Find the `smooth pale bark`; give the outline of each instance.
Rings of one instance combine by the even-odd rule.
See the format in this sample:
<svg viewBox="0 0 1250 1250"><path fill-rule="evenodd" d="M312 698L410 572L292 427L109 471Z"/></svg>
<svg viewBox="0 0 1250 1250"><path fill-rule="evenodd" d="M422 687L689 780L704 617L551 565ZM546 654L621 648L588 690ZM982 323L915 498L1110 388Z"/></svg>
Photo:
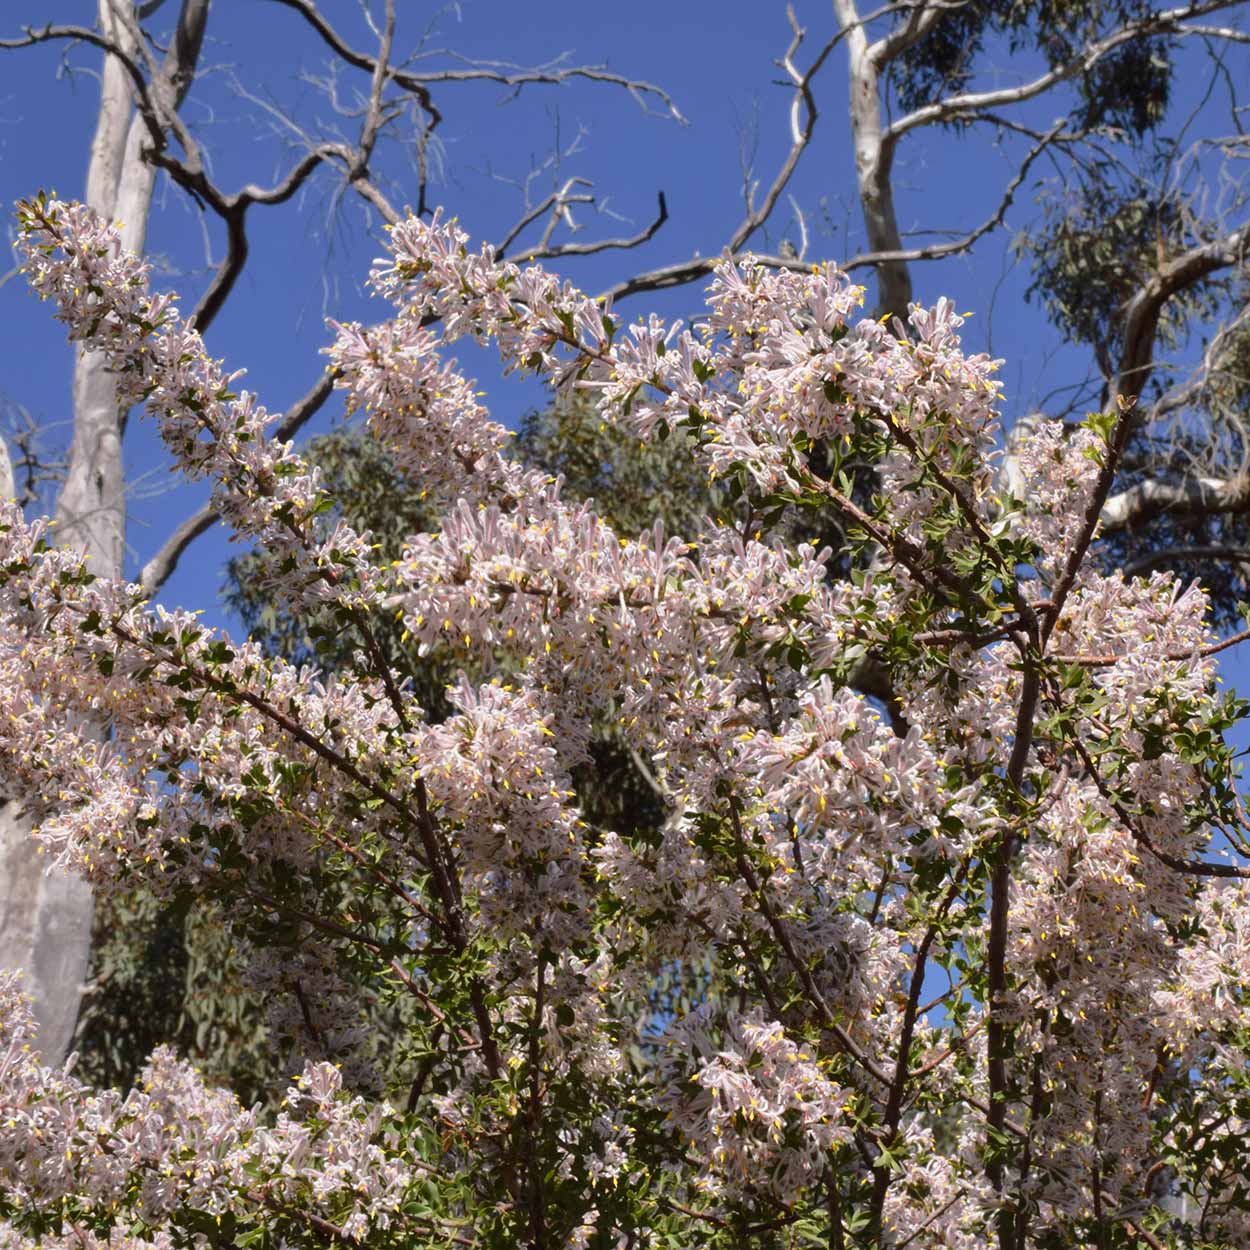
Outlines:
<svg viewBox="0 0 1250 1250"><path fill-rule="evenodd" d="M0 435L0 500L8 501L16 496L16 488L12 465L6 442Z"/></svg>
<svg viewBox="0 0 1250 1250"><path fill-rule="evenodd" d="M38 1029L37 1045L46 1062L59 1062L71 1044L89 959L93 909L90 889L82 880L61 870L48 871L17 803L5 792L0 778L0 966L23 969ZM81 550L97 575L116 578L122 574L125 548L125 488L122 447L126 413L119 408L112 378L100 353L78 351L73 376L74 423L66 479L56 505L57 541ZM144 158L144 147L152 143L148 126L133 107L130 78L117 57L107 56L102 70L100 103L87 176L87 203L103 217L121 221L124 246L138 253L143 251L156 170ZM177 40L151 91L163 108L176 109L192 79L208 9L208 0L184 0ZM114 0L99 0L100 27L127 55L140 56L134 35L135 25L120 16L134 6Z"/></svg>
<svg viewBox="0 0 1250 1250"><path fill-rule="evenodd" d="M885 45L871 44L852 0L834 0L835 13L846 34L850 96L850 116L859 197L870 252L889 252L902 250L894 203L892 177L894 147L883 126L880 76ZM876 266L879 298L875 316L890 314L905 321L912 296L910 273L905 261L888 261Z"/></svg>
<svg viewBox="0 0 1250 1250"><path fill-rule="evenodd" d="M1146 479L1108 498L1102 512L1102 534L1142 526L1162 515L1179 518L1225 514L1238 514L1250 511L1250 477L1239 475L1228 478L1193 476L1174 481Z"/></svg>

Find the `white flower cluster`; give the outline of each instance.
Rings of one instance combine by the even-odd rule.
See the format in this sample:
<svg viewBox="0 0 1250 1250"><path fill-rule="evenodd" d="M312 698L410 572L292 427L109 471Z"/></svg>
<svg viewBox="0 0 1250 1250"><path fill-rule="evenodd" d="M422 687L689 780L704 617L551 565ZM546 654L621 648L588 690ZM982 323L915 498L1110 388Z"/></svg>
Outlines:
<svg viewBox="0 0 1250 1250"><path fill-rule="evenodd" d="M852 1228L881 1245L974 1250L1010 1221L1059 1246L1095 1230L1107 1245L1154 1220L1150 1182L1197 1141L1216 1170L1175 1181L1210 1200L1212 1236L1240 1237L1247 1205L1234 1163L1250 1006L1244 819L1231 788L1202 591L1068 566L1092 536L1105 436L1041 423L1013 447L1010 511L997 484L994 362L962 353L954 308L913 309L908 327L850 320L861 293L834 269L776 274L751 261L717 267L707 323L691 330L652 318L630 325L551 274L502 262L441 219L401 223L371 280L398 311L381 326L339 325L330 355L350 404L445 512L439 532L413 537L395 569L376 568L365 536L316 523L331 502L291 450L266 438L264 409L241 394L111 231L79 207L38 199L20 210L26 271L78 339L109 355L127 398L145 402L186 472L211 480L222 516L273 554L272 573L297 609L329 603L362 645L336 677L293 668L91 574L9 504L0 506L0 765L53 857L113 889L139 876L159 889L228 894L280 1042L313 1059L272 1122L245 1108L162 1049L132 1093L99 1093L32 1060L17 986L0 985L0 1198L4 1243L167 1250L220 1218L280 1246L332 1241L636 1245L648 1229L698 1245L782 1229L836 1244ZM496 342L508 367L591 392L605 417L649 438L680 426L712 478L734 486L736 502L698 535L617 535L596 511L507 459L507 437L439 347L465 334ZM610 723L667 812L658 829L593 828L575 797L601 724ZM452 688L450 717L432 724L372 643L375 626L396 616L422 648L471 660L484 677ZM361 1022L385 995L407 995L414 1074L409 1089L376 1091ZM836 581L830 552L786 537L781 515L854 531L858 571ZM871 502L827 467L855 445L876 448ZM696 1001L655 987L706 968Z"/></svg>

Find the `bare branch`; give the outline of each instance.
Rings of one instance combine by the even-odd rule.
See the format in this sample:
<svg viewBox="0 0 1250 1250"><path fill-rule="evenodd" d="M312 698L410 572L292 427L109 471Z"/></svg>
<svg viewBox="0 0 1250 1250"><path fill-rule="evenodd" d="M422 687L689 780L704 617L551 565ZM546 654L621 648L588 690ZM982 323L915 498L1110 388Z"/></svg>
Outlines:
<svg viewBox="0 0 1250 1250"><path fill-rule="evenodd" d="M1160 266L1158 270L1130 301L1125 318L1123 345L1115 375L1108 379L1104 391L1104 405L1116 396L1136 397L1143 392L1153 367L1153 348L1160 315L1168 299L1221 269L1244 264L1250 252L1250 225L1243 226L1213 241L1192 248Z"/></svg>
<svg viewBox="0 0 1250 1250"><path fill-rule="evenodd" d="M225 222L227 229L227 252L212 281L190 317L202 335L224 305L247 261L250 250L245 228L246 211L253 204L277 205L290 199L332 152L322 147L305 155L278 185L265 189L250 185L231 197L222 197L201 173L196 175L174 162L161 162L173 178L192 194L215 209Z"/></svg>
<svg viewBox="0 0 1250 1250"><path fill-rule="evenodd" d="M683 126L687 121L666 91L654 84L614 73L601 66L561 66L557 64L528 68L504 62L479 62L466 62L464 69L449 69L419 73L393 68L389 74L391 81L414 94L431 119L431 129L442 121L442 115L433 102L428 84L487 81L515 89L530 85L561 85L575 78L622 87L648 112L646 100L649 96L661 101L668 116ZM356 68L374 74L378 67L375 59L350 47L329 23L311 0L272 0L299 13L339 58Z"/></svg>
<svg viewBox="0 0 1250 1250"><path fill-rule="evenodd" d="M883 137L884 144L893 145L905 134L920 127L946 122L990 109L1022 103L1077 75L1090 70L1097 62L1120 46L1135 39L1171 32L1181 23L1192 17L1235 6L1241 0L1200 0L1200 2L1160 12L1153 12L1136 21L1128 23L1110 35L1087 45L1078 55L1025 83L1014 87L958 94L919 108L891 124Z"/></svg>
<svg viewBox="0 0 1250 1250"><path fill-rule="evenodd" d="M379 53L373 69L369 102L361 132L355 165L350 174L365 173L376 144L383 117L383 94L392 71L389 63L393 46L395 22L394 0L386 0L386 14L384 30L379 41Z"/></svg>
<svg viewBox="0 0 1250 1250"><path fill-rule="evenodd" d="M1213 560L1233 563L1250 568L1250 548L1230 545L1180 545L1150 552L1126 562L1120 571L1126 577L1139 576L1171 561L1190 560Z"/></svg>
<svg viewBox="0 0 1250 1250"><path fill-rule="evenodd" d="M859 268L890 262L906 262L937 259L968 250L982 237L1002 224L1018 190L1032 165L1048 146L1063 134L1064 123L1060 121L1043 134L1029 151L1016 174L1009 183L995 212L981 224L957 239L910 249L864 253L847 261L840 267L847 273Z"/></svg>
<svg viewBox="0 0 1250 1250"><path fill-rule="evenodd" d="M370 97L362 118L360 136L355 146L339 143L325 143L311 147L280 183L270 188L260 188L252 184L229 196L212 183L197 152L189 152L186 162L158 149L148 157L203 206L208 205L226 224L228 250L213 280L192 316L198 329L203 334L226 301L247 261L250 250L246 232L246 212L252 204L278 205L290 199L325 161L332 159L342 162L349 185L377 208L388 222L395 223L399 216L369 177L369 164L383 126L388 119L384 101L385 86L397 76L389 61L394 37L395 14L393 0L388 0L385 28L380 37L379 54L373 63ZM298 127L292 127L304 138Z"/></svg>
<svg viewBox="0 0 1250 1250"><path fill-rule="evenodd" d="M1104 535L1128 529L1135 529L1163 515L1179 518L1216 514L1238 514L1250 511L1250 477L1240 475L1232 478L1187 477L1175 483L1154 479L1146 479L1108 498L1102 508L1100 532Z"/></svg>
<svg viewBox="0 0 1250 1250"><path fill-rule="evenodd" d="M962 252L973 246L979 239L1001 225L1032 165L1051 143L1063 137L1063 123L1056 123L1037 140L1008 185L995 212L984 222L958 239L905 250L862 253L846 261L840 266L845 272L893 261L905 262L937 259ZM686 284L708 275L720 261L719 257L696 258L653 270L618 284L602 293L603 297L619 300L643 291L664 289ZM811 269L800 250L799 256L753 254L755 260L766 266L802 272ZM728 252L729 260L740 260L745 253Z"/></svg>
<svg viewBox="0 0 1250 1250"><path fill-rule="evenodd" d="M41 28L25 27L23 39L0 40L0 48L19 48L57 40L80 41L98 48L123 69L130 83L136 109L147 131L151 149L143 154L148 159L163 151L167 144L166 131L173 131L193 165L199 165L198 147L176 112L191 84L203 37L209 0L190 0L182 6L174 39L163 66L156 66L137 26L131 24L125 33L129 36L127 43L86 27L49 24ZM117 20L124 24L133 20L133 14L117 10ZM136 50L143 56L151 73L150 81L136 57Z"/></svg>
<svg viewBox="0 0 1250 1250"><path fill-rule="evenodd" d="M375 74L378 68L377 60L350 47L322 15L313 0L271 0L299 13L338 57L353 67ZM414 94L431 120L431 127L437 126L442 121L442 115L434 104L423 77L401 70L391 70L390 77L397 85Z"/></svg>
<svg viewBox="0 0 1250 1250"><path fill-rule="evenodd" d="M875 65L881 69L927 35L946 12L965 7L967 0L957 0L953 3L936 3L930 2L913 5L907 20L871 46L869 55ZM861 24L866 24L869 19L863 19Z"/></svg>
<svg viewBox="0 0 1250 1250"><path fill-rule="evenodd" d="M794 62L806 33L797 23L792 10L787 10L793 37L780 63L795 87L790 113L791 146L781 167L760 203L755 206L748 205L747 212L731 236L726 249L731 256L736 256L755 232L765 223L788 184L803 154L809 145L819 115L812 90L812 83L838 42L838 35L826 42L806 70L800 73ZM718 262L718 257L695 258L649 271L621 282L602 293L605 299L619 300L644 291L664 289L694 281L709 274ZM810 268L794 257L756 257L763 263L796 270Z"/></svg>
<svg viewBox="0 0 1250 1250"><path fill-rule="evenodd" d="M404 215L394 207L374 180L363 175L350 178L350 185L360 197L373 206L386 223L393 225L402 220Z"/></svg>
<svg viewBox="0 0 1250 1250"><path fill-rule="evenodd" d="M1180 36L1189 36L1193 35L1220 40L1224 42L1243 43L1250 43L1250 32L1226 27L1215 27L1191 24L1185 24L1175 28L1168 33Z"/></svg>
<svg viewBox="0 0 1250 1250"><path fill-rule="evenodd" d="M155 113L148 91L148 85L142 70L128 51L115 41L87 27L49 24L39 28L23 27L24 37L13 39L0 39L0 49L19 49L47 42L62 40L83 42L95 47L116 58L126 71L136 95L136 104L145 117L153 118L152 124L159 130L159 123L155 123Z"/></svg>
<svg viewBox="0 0 1250 1250"><path fill-rule="evenodd" d="M659 191L657 213L648 226L631 236L604 239L589 243L581 244L571 242L549 246L540 245L522 252L512 259L518 264L530 262L543 258L588 255L607 250L635 248L649 241L668 220L668 211L664 191Z"/></svg>
<svg viewBox="0 0 1250 1250"><path fill-rule="evenodd" d="M453 83L479 81L493 82L517 90L528 85L561 85L576 78L623 87L648 116L657 116L647 105L647 96L653 96L663 103L665 116L683 126L689 124L668 93L657 85L611 72L604 65L582 66L563 66L556 62L537 67L526 67L502 61L470 60L454 52L445 54L466 64L466 69L429 71L420 76L424 83Z"/></svg>

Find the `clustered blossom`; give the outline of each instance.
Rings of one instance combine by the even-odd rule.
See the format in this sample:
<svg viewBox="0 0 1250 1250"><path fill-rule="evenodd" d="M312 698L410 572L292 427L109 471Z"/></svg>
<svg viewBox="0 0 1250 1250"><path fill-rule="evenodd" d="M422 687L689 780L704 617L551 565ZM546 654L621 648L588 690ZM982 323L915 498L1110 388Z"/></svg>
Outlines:
<svg viewBox="0 0 1250 1250"><path fill-rule="evenodd" d="M397 311L379 326L337 325L329 358L348 399L412 480L445 508L439 530L412 537L394 569L375 569L365 537L316 522L331 503L289 448L266 439L264 410L241 394L109 229L78 207L41 199L21 209L27 274L80 340L107 354L128 400L146 402L187 473L210 479L224 517L273 552L272 575L299 608L330 601L361 647L337 675L294 668L91 573L10 504L0 505L0 765L52 857L111 889L141 878L160 890L223 894L272 1035L302 1074L273 1114L245 1108L162 1048L131 1093L95 1091L34 1059L17 984L0 981L0 1246L167 1247L198 1242L206 1219L287 1246L350 1240L372 1244L735 1245L758 1233L844 1245L853 1229L884 1249L981 1250L1010 1222L1043 1245L1068 1245L1159 1227L1169 1187L1206 1203L1209 1236L1235 1242L1248 1226L1237 1148L1250 1021L1246 819L1230 788L1204 593L1161 574L1138 580L1071 565L1096 508L1106 433L1036 421L1018 431L999 470L996 362L963 353L954 307L913 308L907 326L852 319L863 294L833 267L778 274L749 259L717 266L706 322L687 328L650 317L631 325L545 270L503 262L441 218L401 222L371 284ZM648 439L680 426L707 472L738 492L698 534L621 534L559 483L509 460L506 434L441 348L464 334L497 344L507 366L592 395L603 416ZM596 828L578 801L607 724L665 810L657 827ZM446 719L432 722L373 642L384 613L429 652L464 663ZM832 551L795 538L831 518L849 538L853 577L834 578ZM403 1021L397 1083L369 1028L387 1010ZM849 498L838 469L872 448L873 499Z"/></svg>
<svg viewBox="0 0 1250 1250"><path fill-rule="evenodd" d="M561 390L576 385L598 394L605 417L626 422L645 439L659 426L689 423L702 431L699 450L714 477L744 466L763 488L794 481L795 435L848 436L856 416L891 414L920 430L926 417L942 414L940 446L925 434L925 454L942 462L955 450L987 452L992 444L996 362L959 351L960 318L945 300L932 312L916 307L911 315L915 339L891 334L877 322L849 320L863 294L831 265L806 274L769 271L748 258L740 267L727 260L717 268L707 296L711 315L700 333L654 317L624 326L606 307L537 267L500 262L488 244L471 253L466 233L436 216L430 222L412 217L391 230L392 257L376 263L371 279L375 291L401 306L386 345L404 341L407 353L421 357L431 344L419 337L426 318L439 317L446 342L467 334L496 343L507 368L539 372ZM359 359L359 327L343 327L334 358ZM372 403L377 387L369 383L356 397L363 406ZM894 466L902 486L909 476L901 464Z"/></svg>
<svg viewBox="0 0 1250 1250"><path fill-rule="evenodd" d="M356 324L337 325L338 339L328 354L348 393L349 410L365 409L373 435L390 450L397 465L444 504L493 497L510 491L518 498L532 490L541 490L548 484L506 459L503 453L510 435L504 427L489 419L470 383L438 355L439 338L433 331L406 319L366 329Z"/></svg>
<svg viewBox="0 0 1250 1250"><path fill-rule="evenodd" d="M479 883L482 922L495 931L511 935L542 930L554 949L568 948L579 938L588 910L583 877L585 841L570 782L550 741L552 733L532 691L518 691L491 683L474 689L466 682L450 693L457 713L438 726L429 727L414 745L413 761L423 777L437 811L458 826L461 870L465 881Z"/></svg>
<svg viewBox="0 0 1250 1250"><path fill-rule="evenodd" d="M231 1094L208 1086L190 1066L177 1060L167 1048L157 1049L131 1093L93 1092L69 1073L44 1067L32 1056L29 1011L11 972L0 976L0 1072L5 1133L0 1138L0 1182L4 1187L6 1214L13 1220L72 1199L111 1214L112 1234L131 1246L130 1224L177 1229L179 1214L193 1208L215 1218L265 1205L294 1223L320 1218L338 1225L347 1239L362 1240L373 1230L386 1230L417 1179L393 1156L402 1143L392 1123L395 1113L383 1102L371 1104L343 1093L340 1073L330 1064L309 1065L293 1084L273 1125L264 1125Z"/></svg>
<svg viewBox="0 0 1250 1250"><path fill-rule="evenodd" d="M665 1037L671 1055L660 1071L670 1092L670 1120L698 1151L704 1173L695 1184L715 1195L727 1187L761 1187L786 1200L820 1180L833 1148L850 1142L852 1131L844 1112L850 1093L822 1073L814 1055L787 1035L781 1025L758 1012L730 1021L724 1049L716 1049L697 1015L688 1017ZM684 1071L693 1056L699 1060L693 1076ZM693 1085L693 1096L681 1096Z"/></svg>
<svg viewBox="0 0 1250 1250"><path fill-rule="evenodd" d="M161 437L189 478L210 480L214 485L213 506L238 535L255 539L277 563L290 563L282 584L298 608L333 602L356 607L374 601L380 581L366 538L340 523L325 537L316 532L316 517L329 505L315 471L307 468L287 443L278 443L265 433L271 418L251 393L230 390L240 374L227 375L208 353L198 332L177 315L173 298L149 294L147 264L121 249L117 234L84 206L40 201L25 205L20 216L24 229L19 242L31 288L42 298L54 301L74 340L107 354L116 377L119 404L142 402L158 421Z"/></svg>
<svg viewBox="0 0 1250 1250"><path fill-rule="evenodd" d="M41 841L60 865L75 868L102 886L138 870L165 887L203 882L213 874L203 857L214 831L229 832L244 860L310 865L315 845L308 826L332 819L348 795L340 773L326 764L325 752L363 760L397 724L377 678L327 679L264 657L255 644L232 644L200 623L197 614L146 608L140 587L92 578L79 554L44 546L40 526L26 527L15 504L0 504L0 528L8 556L0 573L0 615L9 641L0 646L1 704L0 746L7 772L29 786L28 810L39 821ZM293 755L281 726L293 717L307 727L302 751ZM238 804L246 798L255 812L244 837ZM104 719L113 731L103 738L91 728Z"/></svg>

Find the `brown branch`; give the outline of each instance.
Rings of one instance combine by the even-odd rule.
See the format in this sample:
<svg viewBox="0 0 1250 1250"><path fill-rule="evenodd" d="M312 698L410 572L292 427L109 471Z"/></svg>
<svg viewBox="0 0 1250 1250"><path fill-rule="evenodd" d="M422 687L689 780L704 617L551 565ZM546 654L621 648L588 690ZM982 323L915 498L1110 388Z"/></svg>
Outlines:
<svg viewBox="0 0 1250 1250"><path fill-rule="evenodd" d="M961 1189L950 1199L903 1240L897 1244L897 1250L904 1250L909 1245L927 1229L966 1196L966 1190Z"/></svg>
<svg viewBox="0 0 1250 1250"><path fill-rule="evenodd" d="M883 1124L882 1145L888 1149L897 1139L905 1092L911 1076L910 1054L929 954L947 913L959 894L968 866L967 860L960 866L915 952L907 999L899 1033L898 1050L894 1075L888 1091L886 1107L882 1117ZM885 1204L892 1178L892 1169L887 1165L874 1166L874 1179L871 1203L871 1228L879 1234Z"/></svg>
<svg viewBox="0 0 1250 1250"><path fill-rule="evenodd" d="M1079 738L1073 737L1069 743L1080 758L1085 771L1101 795L1136 842L1158 861L1178 872L1192 876L1231 879L1250 879L1250 868L1182 859L1158 848L1143 828L1132 818L1103 778L1093 758Z"/></svg>
<svg viewBox="0 0 1250 1250"><path fill-rule="evenodd" d="M631 236L605 239L583 244L567 243L550 246L539 245L518 254L514 259L515 263L521 264L547 258L589 255L608 250L621 249L632 249L648 242L669 219L665 193L661 190L658 194L658 206L657 213L648 226ZM543 208L551 206L549 197ZM530 219L542 214L540 209Z"/></svg>
<svg viewBox="0 0 1250 1250"><path fill-rule="evenodd" d="M230 888L236 889L260 903L270 910L302 921L327 934L366 948L380 955L386 955L387 947L379 941L294 905L277 899L265 891L252 886L241 880L236 879L231 882ZM225 875L218 873L219 880L226 881Z"/></svg>
<svg viewBox="0 0 1250 1250"><path fill-rule="evenodd" d="M1218 642L1202 647L1184 651L1167 652L1158 658L1176 661L1188 660L1195 657L1204 658L1220 653L1250 639L1250 628L1230 636ZM1057 653L1049 655L1048 659L1058 662L1092 668L1107 667L1126 659L1129 653L1107 653L1095 655L1064 654Z"/></svg>
<svg viewBox="0 0 1250 1250"><path fill-rule="evenodd" d="M840 35L826 42L805 71L800 72L793 62L806 34L789 10L792 35L791 41L780 63L794 87L790 113L791 147L759 206L749 204L745 215L730 237L726 249L731 256L737 256L748 240L762 227L789 183L801 157L809 145L819 116L811 85L836 46ZM602 298L617 300L642 292L663 289L695 281L711 272L719 259L697 257L629 278L604 291ZM769 257L765 263L775 261L778 266L805 272L811 267L795 258Z"/></svg>
<svg viewBox="0 0 1250 1250"><path fill-rule="evenodd" d="M1166 1250L1161 1241L1148 1230L1127 1220L1124 1226L1127 1233L1143 1242L1152 1250Z"/></svg>
<svg viewBox="0 0 1250 1250"><path fill-rule="evenodd" d="M1011 1043L1011 1031L1001 1020L1002 999L1008 988L1006 960L1009 935L1011 870L1016 844L1016 830L1011 826L1005 829L991 867L989 928L986 948L987 980L987 1013L986 1048L989 1101L987 1124L991 1131L1000 1133L1005 1129L1007 1110L1007 1053ZM1041 685L1039 666L1041 645L1036 618L1031 623L1029 640L1021 646L1022 675L1012 751L1005 771L1015 805L1022 810L1025 803L1022 788L1025 767L1032 744L1034 723ZM1005 1182L999 1154L993 1153L985 1171L995 1190L1001 1193ZM1005 1205L999 1215L1000 1239L1005 1250L1010 1245L1011 1213Z"/></svg>
<svg viewBox="0 0 1250 1250"><path fill-rule="evenodd" d="M1165 304L1172 296L1197 284L1218 270L1244 264L1250 252L1250 226L1243 225L1222 237L1192 248L1164 264L1133 296L1127 307L1120 358L1114 375L1108 378L1103 393L1104 405L1120 396L1134 399L1143 392L1153 368L1153 348L1159 320Z"/></svg>
<svg viewBox="0 0 1250 1250"><path fill-rule="evenodd" d="M378 69L378 60L350 47L324 17L312 0L271 0L298 12L339 58L353 67L374 75ZM434 104L424 77L403 70L393 69L389 71L390 80L414 95L431 120L431 129L442 121L442 115Z"/></svg>
<svg viewBox="0 0 1250 1250"><path fill-rule="evenodd" d="M154 155L154 161L199 202L208 204L224 220L227 230L227 253L189 319L203 336L223 306L248 260L250 250L245 228L246 212L253 204L274 205L284 203L296 194L315 170L331 155L336 154L336 148L324 146L311 151L298 161L281 182L268 189L250 185L231 196L224 196L211 185L201 170L193 170L162 154Z"/></svg>
<svg viewBox="0 0 1250 1250"><path fill-rule="evenodd" d="M861 1049L841 1024L816 985L810 971L795 949L784 924L769 901L765 887L759 880L746 857L745 840L736 801L731 800L729 810L736 841L735 866L743 881L755 897L769 927L799 979L809 1000L844 1050L870 1074L888 1088L893 1078Z"/></svg>
<svg viewBox="0 0 1250 1250"><path fill-rule="evenodd" d="M530 1245L536 1250L546 1243L546 1207L544 1187L544 1165L539 1149L539 1137L542 1121L542 1076L541 1049L546 981L547 955L544 949L538 954L534 1005L528 1040L528 1091L525 1130L529 1155L526 1166L530 1225Z"/></svg>

